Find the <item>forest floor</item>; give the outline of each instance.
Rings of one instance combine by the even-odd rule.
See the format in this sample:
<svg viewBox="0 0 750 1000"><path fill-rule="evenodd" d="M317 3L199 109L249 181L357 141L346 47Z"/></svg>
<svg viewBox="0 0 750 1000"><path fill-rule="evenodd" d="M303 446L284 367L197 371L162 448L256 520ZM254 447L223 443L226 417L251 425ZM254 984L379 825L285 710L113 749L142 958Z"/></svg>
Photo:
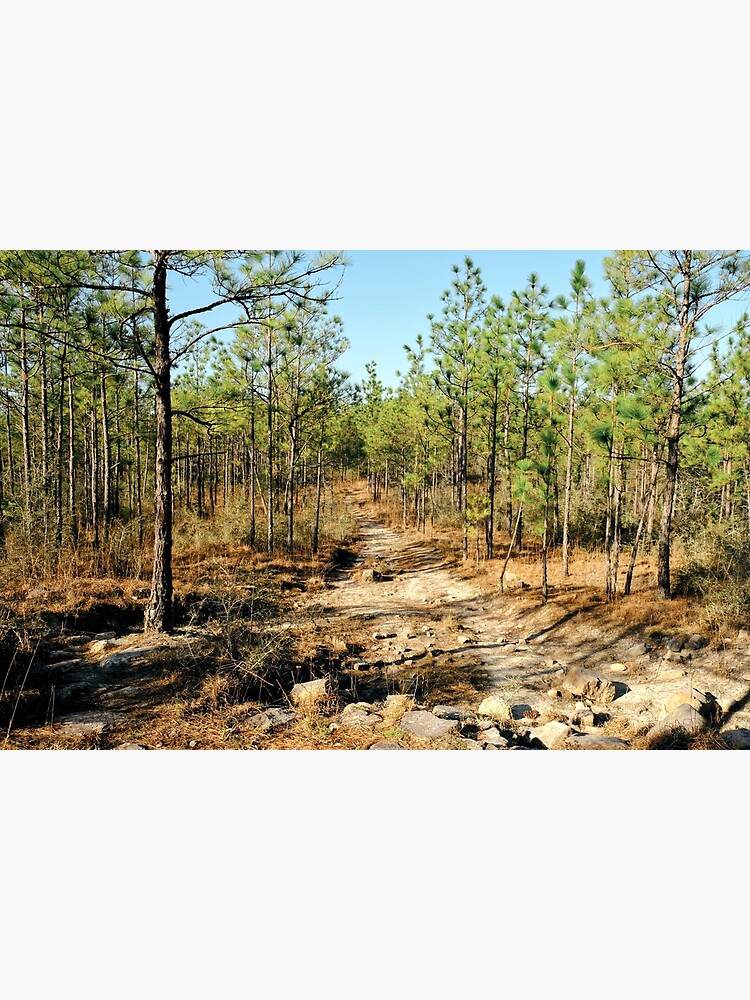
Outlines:
<svg viewBox="0 0 750 1000"><path fill-rule="evenodd" d="M212 600L208 613L185 620L169 637L147 636L131 626L132 608L118 617L102 608L74 627L53 627L46 633L43 665L33 670L2 747L33 749L490 749L643 749L729 749L750 747L750 639L744 631L715 639L695 633L696 606L688 601L656 602L649 562L641 561L632 597L608 604L587 557L574 561L572 576L565 582L554 575L550 601L542 605L533 561L514 560L502 594L498 586L501 562L460 564L448 551L415 532L386 527L364 490L352 487L344 498L356 515L358 537L335 553L326 573L287 573L276 604L260 614L260 603L236 597ZM656 734L655 727L676 708L690 703L689 737L681 727ZM244 699L241 682L259 681L261 692ZM281 665L276 675L262 674L264 656ZM248 575L243 591L255 595L255 577Z"/></svg>

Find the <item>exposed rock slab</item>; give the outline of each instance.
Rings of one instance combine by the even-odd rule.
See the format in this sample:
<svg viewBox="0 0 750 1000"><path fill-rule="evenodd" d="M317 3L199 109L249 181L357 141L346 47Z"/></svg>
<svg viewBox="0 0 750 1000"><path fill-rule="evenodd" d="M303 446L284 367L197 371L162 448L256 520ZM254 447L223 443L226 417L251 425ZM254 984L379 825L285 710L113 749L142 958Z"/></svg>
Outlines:
<svg viewBox="0 0 750 1000"><path fill-rule="evenodd" d="M125 720L126 716L114 712L88 711L89 712L72 713L58 719L54 726L55 731L62 735L83 736L98 736L111 726Z"/></svg>
<svg viewBox="0 0 750 1000"><path fill-rule="evenodd" d="M440 738L458 726L457 720L438 718L429 711L413 710L405 713L400 722L400 727L405 731L418 738L429 739Z"/></svg>

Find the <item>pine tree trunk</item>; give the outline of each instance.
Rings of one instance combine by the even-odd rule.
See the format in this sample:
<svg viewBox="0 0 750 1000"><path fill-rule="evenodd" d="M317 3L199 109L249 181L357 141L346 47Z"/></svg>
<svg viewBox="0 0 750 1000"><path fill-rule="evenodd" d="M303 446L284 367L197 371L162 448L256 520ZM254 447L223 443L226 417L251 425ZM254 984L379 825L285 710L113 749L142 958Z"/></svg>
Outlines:
<svg viewBox="0 0 750 1000"><path fill-rule="evenodd" d="M167 304L166 277L166 262L162 252L156 251L154 265L153 288L155 349L154 367L155 394L155 486L154 509L154 558L151 593L145 615L144 626L147 631L170 632L173 627L172 524L172 434L170 332Z"/></svg>

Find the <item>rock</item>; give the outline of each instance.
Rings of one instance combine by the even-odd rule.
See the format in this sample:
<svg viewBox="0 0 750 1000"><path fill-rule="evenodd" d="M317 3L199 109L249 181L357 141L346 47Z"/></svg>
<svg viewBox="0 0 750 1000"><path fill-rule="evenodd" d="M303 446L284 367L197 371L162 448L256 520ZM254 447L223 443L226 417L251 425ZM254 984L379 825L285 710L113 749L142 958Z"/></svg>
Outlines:
<svg viewBox="0 0 750 1000"><path fill-rule="evenodd" d="M419 710L413 710L405 713L400 722L400 728L414 736L425 739L434 739L444 736L458 725L457 720L445 719L439 719L430 712Z"/></svg>
<svg viewBox="0 0 750 1000"><path fill-rule="evenodd" d="M50 651L47 657L48 663L63 662L69 660L71 656L70 650L59 649ZM76 661L80 663L80 660Z"/></svg>
<svg viewBox="0 0 750 1000"><path fill-rule="evenodd" d="M669 649L663 654L662 661L669 662L686 663L692 659L692 655L688 650L677 651Z"/></svg>
<svg viewBox="0 0 750 1000"><path fill-rule="evenodd" d="M684 668L674 667L670 667L659 671L658 679L663 682L680 680L686 676L686 671Z"/></svg>
<svg viewBox="0 0 750 1000"><path fill-rule="evenodd" d="M626 649L625 656L629 658L636 658L648 654L648 648L644 642L637 642Z"/></svg>
<svg viewBox="0 0 750 1000"><path fill-rule="evenodd" d="M625 750L629 749L629 745L627 741L616 737L593 733L572 733L567 739L566 744L569 748L589 750Z"/></svg>
<svg viewBox="0 0 750 1000"><path fill-rule="evenodd" d="M99 633L94 635L94 640L100 641L113 639L117 638L117 633L113 631Z"/></svg>
<svg viewBox="0 0 750 1000"><path fill-rule="evenodd" d="M98 655L114 648L116 648L117 644L114 640L99 640L92 642L89 648L89 652L93 655Z"/></svg>
<svg viewBox="0 0 750 1000"><path fill-rule="evenodd" d="M537 740L548 749L552 749L566 739L571 732L571 727L562 722L552 721L542 726L531 728L529 735L531 740Z"/></svg>
<svg viewBox="0 0 750 1000"><path fill-rule="evenodd" d="M562 688L570 694L580 697L584 697L604 703L608 703L614 700L616 696L616 688L612 682L596 674L592 671L577 667L569 667L562 680Z"/></svg>
<svg viewBox="0 0 750 1000"><path fill-rule="evenodd" d="M701 649L708 645L708 640L704 637L698 634L692 634L687 640L685 647L687 650L696 651Z"/></svg>
<svg viewBox="0 0 750 1000"><path fill-rule="evenodd" d="M463 745L463 749L470 750L481 750L485 747L483 744L473 739L462 739L461 744Z"/></svg>
<svg viewBox="0 0 750 1000"><path fill-rule="evenodd" d="M702 692L695 688L685 687L685 688L667 697L664 704L665 711L671 713L682 705L690 705L709 721L716 722L721 718L722 710L714 695L709 692Z"/></svg>
<svg viewBox="0 0 750 1000"><path fill-rule="evenodd" d="M300 708L309 708L328 698L328 678L321 678L307 682L295 684L291 690L290 697L292 704Z"/></svg>
<svg viewBox="0 0 750 1000"><path fill-rule="evenodd" d="M608 668L608 672L618 674L623 674L628 672L629 668L627 664L622 662L612 662Z"/></svg>
<svg viewBox="0 0 750 1000"><path fill-rule="evenodd" d="M510 722L512 719L512 709L505 699L498 695L489 695L482 701L477 710L477 714L485 716L500 722Z"/></svg>
<svg viewBox="0 0 750 1000"><path fill-rule="evenodd" d="M494 727L481 732L481 741L486 744L501 748L506 748L510 746L510 741L500 733L498 729Z"/></svg>
<svg viewBox="0 0 750 1000"><path fill-rule="evenodd" d="M746 729L736 729L732 730L724 730L719 734L731 748L735 750L750 750L750 730Z"/></svg>
<svg viewBox="0 0 750 1000"><path fill-rule="evenodd" d="M750 641L750 630L742 629L738 631L736 639L738 643L745 643Z"/></svg>
<svg viewBox="0 0 750 1000"><path fill-rule="evenodd" d="M672 652L679 652L683 650L687 641L687 636L683 635L672 637L666 644L667 649Z"/></svg>
<svg viewBox="0 0 750 1000"><path fill-rule="evenodd" d="M372 634L372 640L384 640L394 638L396 637L396 633L392 632L387 633L383 632L377 631Z"/></svg>
<svg viewBox="0 0 750 1000"><path fill-rule="evenodd" d="M339 721L339 725L344 728L367 729L373 729L381 719L381 716L376 713L370 711L370 706L360 703L347 705L342 712Z"/></svg>
<svg viewBox="0 0 750 1000"><path fill-rule="evenodd" d="M55 671L64 672L76 667L79 667L84 661L80 658L73 658L71 659L67 659L57 660L49 665L54 667Z"/></svg>
<svg viewBox="0 0 750 1000"><path fill-rule="evenodd" d="M705 718L690 704L682 703L657 724L651 728L648 735L650 740L668 733L675 728L681 728L690 733L695 733L705 730L708 724Z"/></svg>
<svg viewBox="0 0 750 1000"><path fill-rule="evenodd" d="M473 713L467 710L447 705L435 705L431 710L433 715L440 719L444 719L455 720L461 722L467 721L473 717Z"/></svg>
<svg viewBox="0 0 750 1000"><path fill-rule="evenodd" d="M578 723L581 727L588 728L594 727L596 723L595 713L589 709L580 712L578 716Z"/></svg>
<svg viewBox="0 0 750 1000"><path fill-rule="evenodd" d="M73 713L59 718L55 724L54 729L62 735L91 736L99 736L112 725L125 720L124 715L111 712L89 711L87 712Z"/></svg>
<svg viewBox="0 0 750 1000"><path fill-rule="evenodd" d="M100 665L103 670L115 669L119 669L120 667L134 665L148 656L156 653L167 647L161 646L147 646L145 647L136 647L116 653L112 653L103 659Z"/></svg>
<svg viewBox="0 0 750 1000"><path fill-rule="evenodd" d="M561 699L563 697L563 693L560 689L556 688L552 688L546 692L548 697L553 700Z"/></svg>
<svg viewBox="0 0 750 1000"><path fill-rule="evenodd" d="M280 708L271 708L251 716L248 720L248 724L260 732L265 733L276 729L288 724L296 719L296 712L288 709Z"/></svg>
<svg viewBox="0 0 750 1000"><path fill-rule="evenodd" d="M406 749L394 741L388 740L384 740L372 745L369 749L372 750L403 750Z"/></svg>
<svg viewBox="0 0 750 1000"><path fill-rule="evenodd" d="M113 749L117 750L147 750L148 748L133 742L125 742L120 744Z"/></svg>

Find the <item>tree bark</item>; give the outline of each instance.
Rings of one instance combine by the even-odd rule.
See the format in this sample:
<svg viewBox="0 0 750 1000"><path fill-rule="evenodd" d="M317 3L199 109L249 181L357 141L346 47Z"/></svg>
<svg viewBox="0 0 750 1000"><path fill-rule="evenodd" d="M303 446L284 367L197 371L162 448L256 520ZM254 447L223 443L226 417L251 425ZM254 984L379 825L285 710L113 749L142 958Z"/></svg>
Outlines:
<svg viewBox="0 0 750 1000"><path fill-rule="evenodd" d="M154 557L151 595L145 614L144 627L147 631L170 632L173 627L172 526L172 435L170 326L168 313L166 280L167 276L166 260L162 251L156 251L154 256L153 301L155 343L154 375L155 389L155 470Z"/></svg>

